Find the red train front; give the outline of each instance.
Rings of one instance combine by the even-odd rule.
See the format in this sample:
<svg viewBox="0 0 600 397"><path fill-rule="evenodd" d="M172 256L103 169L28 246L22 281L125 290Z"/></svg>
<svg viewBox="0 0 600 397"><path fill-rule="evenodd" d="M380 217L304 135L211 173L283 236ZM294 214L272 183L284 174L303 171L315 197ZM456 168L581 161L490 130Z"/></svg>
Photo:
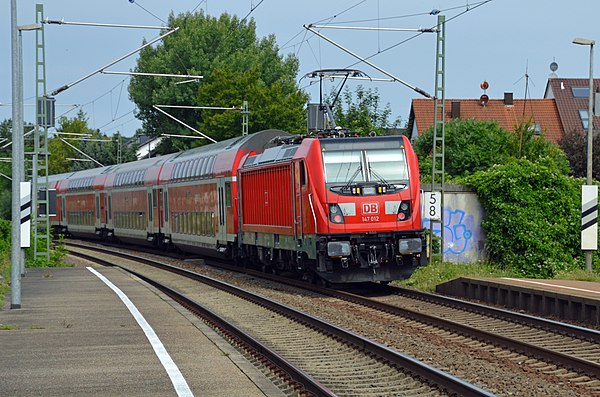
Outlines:
<svg viewBox="0 0 600 397"><path fill-rule="evenodd" d="M331 282L389 281L408 277L424 257L425 246L420 211L420 189L417 159L407 138L398 136L359 138L304 138L296 136L282 139L281 145L266 150L262 153L246 158L238 172L240 202L239 231L239 246L244 257L256 259L263 267L300 272Z"/></svg>

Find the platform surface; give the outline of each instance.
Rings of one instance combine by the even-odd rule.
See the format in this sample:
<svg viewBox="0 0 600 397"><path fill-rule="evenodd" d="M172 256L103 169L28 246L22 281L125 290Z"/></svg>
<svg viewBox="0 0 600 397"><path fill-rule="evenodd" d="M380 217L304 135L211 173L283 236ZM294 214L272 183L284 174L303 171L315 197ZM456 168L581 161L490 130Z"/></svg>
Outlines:
<svg viewBox="0 0 600 397"><path fill-rule="evenodd" d="M0 396L181 396L185 395L208 396L279 396L284 395L267 378L210 328L168 298L139 280L115 268L94 267L126 295L151 327L181 375L191 394L181 388L181 380L168 375L168 371L159 358L147 335L117 294L86 267L80 266L69 268L29 269L22 281L21 309L10 309L10 295L6 298L0 314L0 364L2 371L0 378Z"/></svg>

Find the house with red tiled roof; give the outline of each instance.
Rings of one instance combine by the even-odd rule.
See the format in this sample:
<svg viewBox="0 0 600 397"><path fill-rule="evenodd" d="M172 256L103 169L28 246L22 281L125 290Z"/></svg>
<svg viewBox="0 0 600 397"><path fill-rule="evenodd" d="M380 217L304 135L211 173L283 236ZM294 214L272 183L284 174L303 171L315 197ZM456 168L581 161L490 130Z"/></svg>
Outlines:
<svg viewBox="0 0 600 397"><path fill-rule="evenodd" d="M563 127L563 129L566 133L587 131L588 123L589 79L552 77L548 79L544 97L555 101ZM596 92L600 91L600 79L594 79L593 84L593 91ZM593 125L598 126L600 122L600 117L594 116Z"/></svg>
<svg viewBox="0 0 600 397"><path fill-rule="evenodd" d="M494 120L505 130L512 131L522 122L532 122L536 131L540 132L546 139L556 143L564 134L563 125L554 99L513 99L512 93L505 93L504 99L491 99L487 100L477 99L445 99L445 118L446 122L456 118L483 120ZM412 141L433 125L434 121L434 100L417 98L412 100L411 112L409 117L408 128Z"/></svg>

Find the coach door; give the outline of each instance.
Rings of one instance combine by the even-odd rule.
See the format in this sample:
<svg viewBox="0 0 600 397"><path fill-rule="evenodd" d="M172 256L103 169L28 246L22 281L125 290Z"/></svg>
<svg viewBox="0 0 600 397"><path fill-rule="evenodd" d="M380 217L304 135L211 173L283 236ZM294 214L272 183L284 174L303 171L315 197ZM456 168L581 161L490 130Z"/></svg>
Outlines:
<svg viewBox="0 0 600 397"><path fill-rule="evenodd" d="M226 205L225 178L218 178L217 183L217 220L217 237L217 241L221 241L225 242L227 237L226 228Z"/></svg>
<svg viewBox="0 0 600 397"><path fill-rule="evenodd" d="M146 211L147 215L147 233L153 233L154 225L154 217L153 206L154 208L153 199L153 192L151 187L147 188L147 207Z"/></svg>
<svg viewBox="0 0 600 397"><path fill-rule="evenodd" d="M154 224L154 228L159 234L164 226L163 203L163 188L153 188L153 202Z"/></svg>
<svg viewBox="0 0 600 397"><path fill-rule="evenodd" d="M95 192L95 215L96 213L95 220L95 225L96 229L101 227L100 221L101 223L101 207L100 192Z"/></svg>
<svg viewBox="0 0 600 397"><path fill-rule="evenodd" d="M295 161L293 167L294 193L294 218L295 236L297 241L300 242L303 238L303 222L302 215L303 211L302 206L302 189L306 184L306 178L304 166L304 161Z"/></svg>
<svg viewBox="0 0 600 397"><path fill-rule="evenodd" d="M108 228L114 228L113 224L112 215L112 194L109 190L106 195L106 199L107 201L106 205L107 211L107 222Z"/></svg>

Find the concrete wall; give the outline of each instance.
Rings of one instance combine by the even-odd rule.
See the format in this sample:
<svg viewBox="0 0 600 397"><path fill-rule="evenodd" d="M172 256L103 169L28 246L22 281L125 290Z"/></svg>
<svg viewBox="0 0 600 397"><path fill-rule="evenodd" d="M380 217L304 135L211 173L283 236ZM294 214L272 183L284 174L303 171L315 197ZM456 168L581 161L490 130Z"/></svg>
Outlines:
<svg viewBox="0 0 600 397"><path fill-rule="evenodd" d="M481 225L484 214L477 195L460 185L453 185L445 184L443 215L444 239L444 261L456 263L471 263L484 260L486 256L485 251L485 233ZM429 219L425 219L427 212L423 211L423 227L430 229L431 223ZM441 235L440 225L436 224L433 233ZM431 192L431 187L427 185L422 185L423 192Z"/></svg>

